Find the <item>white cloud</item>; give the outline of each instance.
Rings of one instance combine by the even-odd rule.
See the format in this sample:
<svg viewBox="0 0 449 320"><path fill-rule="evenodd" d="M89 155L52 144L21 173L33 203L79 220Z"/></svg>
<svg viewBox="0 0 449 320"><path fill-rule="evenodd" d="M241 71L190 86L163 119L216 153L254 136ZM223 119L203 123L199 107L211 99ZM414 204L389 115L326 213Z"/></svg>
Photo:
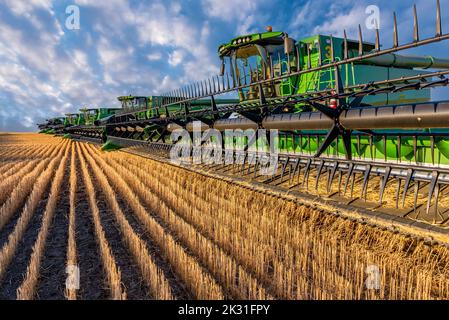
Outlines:
<svg viewBox="0 0 449 320"><path fill-rule="evenodd" d="M33 118L29 116L25 116L24 118L23 116L23 122L22 122L25 127L30 128L35 126L35 124Z"/></svg>
<svg viewBox="0 0 449 320"><path fill-rule="evenodd" d="M183 52L180 50L176 50L169 54L169 56L168 63L172 66L176 66L180 64L183 60L184 56Z"/></svg>
<svg viewBox="0 0 449 320"><path fill-rule="evenodd" d="M135 7L131 8L129 2L124 0L113 0L105 2L101 2L90 0L76 0L77 4L101 9L101 13L105 18L99 19L95 29L106 39L112 42L116 34L121 34L124 27L132 27L136 29L137 37L135 44L142 46L160 47L171 50L167 62L170 66L178 66L182 63L184 74L179 76L180 81L198 80L211 70L218 70L212 66L216 65L215 52L210 52L207 46L207 42L210 34L209 23L206 21L199 25L183 14L180 2L167 3L160 1L149 3L142 3ZM109 59L113 60L113 56L118 53L108 52L107 48L101 48L102 63ZM151 52L145 56L151 61L162 59L161 49L155 52ZM124 49L113 48L119 51ZM101 47L101 42L96 46Z"/></svg>
<svg viewBox="0 0 449 320"><path fill-rule="evenodd" d="M207 15L211 17L221 19L225 21L242 20L247 17L250 12L254 12L262 1L252 0L229 0L225 1L221 0L202 0L203 7Z"/></svg>
<svg viewBox="0 0 449 320"><path fill-rule="evenodd" d="M125 56L122 50L113 47L108 39L102 37L98 43L97 49L100 61L106 68L123 68L123 66L119 66L125 61Z"/></svg>
<svg viewBox="0 0 449 320"><path fill-rule="evenodd" d="M182 5L178 2L173 2L170 7L170 9L173 13L177 15L181 13L182 7Z"/></svg>
<svg viewBox="0 0 449 320"><path fill-rule="evenodd" d="M199 80L211 75L211 71L216 74L218 70L216 66L217 62L215 56L215 51L210 52L208 45L210 30L209 22L205 21L200 25L192 23L190 19L182 14L182 10L165 5L159 1L142 7L136 11L135 20L135 25L138 31L139 39L143 45L148 44L154 46L158 46L170 48L171 52L167 61L169 65L174 66L182 65L184 72L178 78L181 84L194 80Z"/></svg>
<svg viewBox="0 0 449 320"><path fill-rule="evenodd" d="M214 59L215 51L211 53L206 45L210 35L210 29L207 22L192 24L190 19L183 15L181 3L169 7L160 2L141 5L137 8L130 8L128 1L114 0L106 2L97 2L86 0L76 0L83 14L83 6L90 7L97 13L95 21L96 26L82 27L81 39L85 39L84 47L66 49L61 42L69 33L64 31L55 16L42 13L36 14L35 10L45 9L44 2L34 1L27 4L17 1L14 14L22 12L32 18L22 17L35 28L30 30L20 29L11 26L5 21L0 21L0 106L1 116L0 127L8 130L12 127L33 130L33 124L46 118L76 111L83 105L95 106L99 105L108 106L118 105L115 100L119 94L157 94L173 89L193 79L199 80L217 71ZM138 60L137 50L151 61L162 60L164 53L168 51L167 65L182 66L179 76L162 75L159 70L152 68ZM136 37L129 38L129 30L136 30ZM142 48L152 47L147 53L142 52ZM14 108L4 107L13 104Z"/></svg>
<svg viewBox="0 0 449 320"><path fill-rule="evenodd" d="M91 25L83 25L91 22L82 18L81 31L77 36L85 42L69 49L62 44L64 37L73 34L63 30L52 10L51 1L18 1L4 0L11 4L11 12L33 28L15 28L4 20L0 21L0 113L0 126L2 130L21 129L34 129L30 124L51 117L78 110L82 105L97 106L117 106L115 99L119 94L145 94L160 93L175 88L192 79L199 80L215 68L214 53L210 53L207 46L210 30L207 22L195 23L185 16L180 3L176 3L170 7L160 2L145 4L131 8L129 2L122 0L112 0L105 2L85 0L76 0L75 4L81 5L81 15L83 15L83 6L89 7L97 14ZM139 60L142 55L152 61L161 60L166 51L170 52L170 56L165 63L180 66L185 59L188 63L183 64L179 76L162 75L160 71ZM136 37L129 37L129 30L135 30ZM141 52L145 48L151 47L149 52Z"/></svg>
<svg viewBox="0 0 449 320"><path fill-rule="evenodd" d="M343 30L345 30L350 34L355 34L359 24L363 26L364 22L366 18L365 11L365 7L360 6L356 6L347 13L339 13L328 17L325 22L320 25L316 26L313 31L314 34L323 34L342 35Z"/></svg>
<svg viewBox="0 0 449 320"><path fill-rule="evenodd" d="M22 32L11 27L5 23L0 22L0 26L2 31L0 34L0 43L5 44L2 47L5 56L11 56L13 59L19 56L25 63L29 64L38 70L43 70L42 66L55 57L54 45L57 40L53 37L51 33L41 33L40 38L41 42L30 51L30 44L25 38Z"/></svg>
<svg viewBox="0 0 449 320"><path fill-rule="evenodd" d="M311 15L313 6L311 1L308 1L303 5L299 7L297 11L293 13L293 19L290 25L292 29L296 28L306 23L311 18L310 13Z"/></svg>
<svg viewBox="0 0 449 320"><path fill-rule="evenodd" d="M153 61L161 60L162 58L162 54L159 52L153 52L149 54L148 53L147 58L148 60Z"/></svg>
<svg viewBox="0 0 449 320"><path fill-rule="evenodd" d="M95 104L108 95L107 90L102 89L102 85L97 79L91 68L87 54L78 48L70 51L61 50L60 41L62 36L56 18L52 21L43 21L47 16L32 14L36 22L32 24L40 27L35 30L22 30L13 28L4 21L0 22L0 80L0 100L2 104L0 110L4 108L3 100L15 107L5 107L0 125L6 128L18 128L34 130L34 123L50 117L77 110L82 103ZM24 118L24 113L28 118Z"/></svg>
<svg viewBox="0 0 449 320"><path fill-rule="evenodd" d="M153 4L143 7L135 17L136 29L137 27L139 39L143 42L154 45L178 47L187 49L191 49L196 39L197 35L196 30L187 17L175 14L161 3L153 3Z"/></svg>
<svg viewBox="0 0 449 320"><path fill-rule="evenodd" d="M80 69L89 70L90 70L90 66L88 60L88 55L84 52L78 49L74 49L76 50L73 50L73 61Z"/></svg>
<svg viewBox="0 0 449 320"><path fill-rule="evenodd" d="M135 19L135 15L140 13L132 9L131 9L129 1L123 0L110 0L106 1L90 0L75 0L75 4L80 6L81 16L81 30L83 27L83 7L87 7L95 9L97 14L96 23L93 29L101 33L105 36L118 37L128 37L123 26L134 24Z"/></svg>
<svg viewBox="0 0 449 320"><path fill-rule="evenodd" d="M51 0L29 0L25 1L15 0L3 0L8 8L16 15L20 16L24 15L29 16L36 9L44 9L48 11L53 15Z"/></svg>
<svg viewBox="0 0 449 320"><path fill-rule="evenodd" d="M254 21L255 23L255 18L253 15L249 15L243 22L239 24L237 30L237 34L242 35L255 33L258 31L253 27Z"/></svg>

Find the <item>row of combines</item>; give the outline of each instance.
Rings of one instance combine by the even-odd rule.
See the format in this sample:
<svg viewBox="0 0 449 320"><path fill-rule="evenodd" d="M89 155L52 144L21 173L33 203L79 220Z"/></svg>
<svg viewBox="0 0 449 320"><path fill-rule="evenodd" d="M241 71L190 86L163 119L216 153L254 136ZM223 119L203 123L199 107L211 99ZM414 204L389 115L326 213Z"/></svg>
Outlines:
<svg viewBox="0 0 449 320"><path fill-rule="evenodd" d="M214 156L226 161L202 165L208 169L230 174L238 174L250 179L283 187L287 190L298 188L303 192L318 190L328 198L375 210L385 210L396 215L443 225L447 224L449 204L447 197L449 181L449 101L431 101L431 89L448 86L449 60L430 56L399 55L400 51L429 45L449 39L449 34L443 33L440 4L437 0L435 36L421 39L416 5L413 9L414 24L411 43L400 44L396 13L393 18L392 48L381 48L379 29L374 43L364 41L360 25L358 40L349 40L344 32L341 38L322 35L296 40L284 32L273 32L269 26L267 32L240 36L218 47L218 54L222 62L219 75L158 96L120 96L121 109L83 109L81 113L50 121L46 126L77 136L100 139L124 146L143 145L148 152L182 151L183 160L197 156L198 149L209 150L220 141L224 148ZM170 134L178 129L182 129L195 139L194 128L203 132L201 143L180 145ZM275 160L275 170L268 176L260 174L258 169L268 163L267 157ZM240 132L221 140L207 131L221 132ZM252 134L260 129L266 129L265 135ZM386 189L390 198L395 199L392 203L385 200ZM226 148L230 144L237 145L237 149ZM376 191L376 200L369 194ZM320 191L324 180L325 189ZM255 152L262 148L265 152Z"/></svg>

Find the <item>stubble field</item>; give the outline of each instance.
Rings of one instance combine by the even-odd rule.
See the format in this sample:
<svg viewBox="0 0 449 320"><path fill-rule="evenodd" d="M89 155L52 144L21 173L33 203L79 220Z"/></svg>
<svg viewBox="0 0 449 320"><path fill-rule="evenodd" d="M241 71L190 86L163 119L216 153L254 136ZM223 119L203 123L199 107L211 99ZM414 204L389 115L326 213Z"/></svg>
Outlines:
<svg viewBox="0 0 449 320"><path fill-rule="evenodd" d="M103 152L95 145L45 135L29 134L0 134L0 299L449 299L449 251L446 247L428 244L416 239L348 221L336 216L169 165L122 152Z"/></svg>

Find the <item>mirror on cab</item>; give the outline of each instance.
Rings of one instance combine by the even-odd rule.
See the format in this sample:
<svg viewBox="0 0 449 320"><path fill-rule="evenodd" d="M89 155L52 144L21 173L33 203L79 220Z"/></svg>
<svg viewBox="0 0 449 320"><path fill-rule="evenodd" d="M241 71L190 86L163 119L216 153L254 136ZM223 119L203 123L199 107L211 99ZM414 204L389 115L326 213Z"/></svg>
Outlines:
<svg viewBox="0 0 449 320"><path fill-rule="evenodd" d="M294 46L294 40L290 38L287 36L285 36L284 39L284 48L285 54L289 54L293 52Z"/></svg>
<svg viewBox="0 0 449 320"><path fill-rule="evenodd" d="M220 76L224 76L225 70L225 64L224 59L221 59L220 75Z"/></svg>

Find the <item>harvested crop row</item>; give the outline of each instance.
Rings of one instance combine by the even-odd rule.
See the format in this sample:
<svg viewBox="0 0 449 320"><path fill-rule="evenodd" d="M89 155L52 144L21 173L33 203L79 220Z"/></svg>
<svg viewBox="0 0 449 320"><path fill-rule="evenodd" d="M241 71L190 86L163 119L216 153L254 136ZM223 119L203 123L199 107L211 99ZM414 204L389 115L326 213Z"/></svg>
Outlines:
<svg viewBox="0 0 449 320"><path fill-rule="evenodd" d="M3 247L0 252L0 282L13 257L33 215L52 177L57 164L61 157L56 157L50 161L46 168L36 181L30 194L19 218L16 223L14 229L8 237L7 243Z"/></svg>
<svg viewBox="0 0 449 320"><path fill-rule="evenodd" d="M15 145L14 146L4 147L3 148L0 152L0 154L3 160L7 160L10 156L14 156L16 154L20 152L24 152L23 146Z"/></svg>
<svg viewBox="0 0 449 320"><path fill-rule="evenodd" d="M146 187L163 198L171 204L173 208L189 221L197 225L203 232L210 228L216 231L214 238L225 248L240 260L245 266L252 266L254 261L258 261L259 268L257 273L266 283L270 283L275 288L279 287L272 283L274 282L272 274L268 273L267 268L270 264L273 265L276 261L272 263L268 259L264 258L267 252L271 251L269 247L264 248L259 245L251 245L252 239L243 237L236 240L241 244L235 245L230 244L230 238L236 231L228 230L219 223L208 217L209 212L215 212L219 210L206 203L199 211L195 205L204 201L199 197L195 197L192 202L193 196L186 187L176 188L172 182L173 177L168 175L166 168L158 168L158 171L154 168L138 169L136 166L132 173L146 182ZM279 297L291 297L291 293L287 287L283 290L277 290ZM187 199L190 201L185 201L182 196L182 192L189 194L192 199ZM134 160L127 157L123 163L130 165ZM147 173L151 172L152 177L148 178ZM244 248L249 247L254 249L251 251ZM190 207L185 204L193 202ZM254 254L247 256L248 252ZM210 231L209 235L214 236ZM245 238L245 241L240 240Z"/></svg>
<svg viewBox="0 0 449 320"><path fill-rule="evenodd" d="M23 164L27 162L28 161L12 161L8 162L4 162L0 163L0 179L2 179L2 180L17 171L17 169L21 167Z"/></svg>
<svg viewBox="0 0 449 320"><path fill-rule="evenodd" d="M61 139L50 135L32 134L15 134L1 133L0 135L2 144L17 145L41 144L53 143Z"/></svg>
<svg viewBox="0 0 449 320"><path fill-rule="evenodd" d="M24 160L25 161L8 161L1 163L0 164L0 179L2 179L2 180L8 177L12 174L17 171L17 169L21 167L24 163L29 162Z"/></svg>
<svg viewBox="0 0 449 320"><path fill-rule="evenodd" d="M69 179L70 187L70 208L69 217L68 238L67 261L67 270L77 266L77 258L76 233L76 195L77 183L76 160L76 153L75 144L73 142L71 152L70 175L70 181ZM75 287L66 288L66 296L68 300L76 300L77 295Z"/></svg>
<svg viewBox="0 0 449 320"><path fill-rule="evenodd" d="M56 144L52 144L44 145L40 149L40 150L35 152L31 154L31 156L37 159L42 158L49 156L50 153L52 149L52 146L57 145L55 146L59 146L63 144L65 142L61 141Z"/></svg>
<svg viewBox="0 0 449 320"><path fill-rule="evenodd" d="M31 190L36 179L41 173L48 164L51 159L45 159L38 164L33 170L25 175L21 180L17 180L15 187L7 200L0 208L0 231L4 226L17 211L23 203L24 200ZM54 151L52 151L51 157L54 157L54 155L64 149L54 146Z"/></svg>
<svg viewBox="0 0 449 320"><path fill-rule="evenodd" d="M153 212L163 220L166 225L170 227L189 249L197 255L203 263L205 263L209 269L231 293L235 297L239 299L273 299L259 282L231 257L224 252L221 248L202 235L200 231L177 215L161 198L161 194L153 191L152 194L142 182L146 178L143 171L132 170L128 167L119 165L109 158L105 159L110 163L109 167L103 160L102 165L108 172L114 171L120 174L123 178ZM96 158L102 162L101 156Z"/></svg>
<svg viewBox="0 0 449 320"><path fill-rule="evenodd" d="M133 230L126 218L119 205L112 189L103 173L89 153L89 151L83 147L83 152L86 156L91 167L107 198L112 209L112 211L119 226L125 242L139 267L143 277L147 283L154 297L163 300L173 300L174 298L169 284L162 271L157 265L149 253L144 242L142 240Z"/></svg>
<svg viewBox="0 0 449 320"><path fill-rule="evenodd" d="M166 255L178 275L189 288L193 295L199 299L224 299L223 290L207 272L198 263L193 257L189 255L179 243L169 234L163 228L153 217L149 216L134 193L124 181L116 173L109 178L115 187L121 191L127 202L133 208L134 212L154 241ZM113 210L117 216L119 224L132 232L132 229L118 206L114 193L101 169L96 165L92 157L88 155L95 173L99 179L111 204L117 210ZM136 240L143 244L141 248L146 248L143 243L136 235ZM126 238L127 233L123 232Z"/></svg>
<svg viewBox="0 0 449 320"><path fill-rule="evenodd" d="M27 158L33 158L37 156L39 156L39 154L47 149L52 144L48 144L46 145L32 145L28 147L24 148L22 145L20 149L19 148L19 152L15 154L16 157Z"/></svg>
<svg viewBox="0 0 449 320"><path fill-rule="evenodd" d="M229 218L229 212L219 205L215 207L213 202L207 202L203 198L195 196L186 187L175 184L176 178L169 176L166 170L162 169L156 173L153 179L145 179L146 170L141 170L130 161L125 162L134 174L141 177L146 183L146 187L154 193L158 194L172 209L177 211L183 219L196 226L204 233L237 259L242 265L251 270L269 287L274 288L278 296L285 298L291 297L291 292L290 288L280 289L269 269L272 265L289 271L292 267L284 266L270 245L257 242L257 239L266 237L259 228L250 224L243 226L242 220L234 220ZM251 234L241 234L243 228L251 229ZM250 239L239 245L241 239ZM220 212L224 213L219 216L216 215ZM280 248L281 251L289 248Z"/></svg>
<svg viewBox="0 0 449 320"><path fill-rule="evenodd" d="M67 144L65 147L65 153L56 172L51 188L49 197L44 214L43 214L41 227L39 231L38 237L33 247L33 252L29 263L24 281L17 290L17 300L29 300L34 297L36 286L40 272L40 268L42 257L44 252L49 230L51 225L58 200L61 186L64 176L65 167L70 149Z"/></svg>
<svg viewBox="0 0 449 320"><path fill-rule="evenodd" d="M91 211L93 217L95 233L97 238L98 246L99 244L104 269L106 273L111 293L111 297L116 300L122 300L126 299L126 291L121 286L121 274L118 268L108 243L103 229L101 223L99 210L96 201L95 189L89 174L88 168L84 157L80 152L78 143L77 146L77 154L79 155L84 181L89 199Z"/></svg>
<svg viewBox="0 0 449 320"><path fill-rule="evenodd" d="M49 162L35 178L29 192L1 231L3 247L0 251L0 278L4 277L1 295L12 297L20 284L19 298L63 296L63 272L66 266L81 264L81 291L66 291L67 298L104 298L104 287L113 288L106 268L111 268L118 272L115 282L119 298L125 298L125 286L129 285L129 297L147 297L150 282L159 288L159 281L164 280L173 297L179 288L193 298L212 296L196 287L200 285L205 290L212 288L210 283L199 283L194 268L220 290L217 298L245 298L249 297L299 299L449 299L449 249L343 219L327 212L323 212L223 181L166 164L119 152L105 153L93 146L45 136L42 141L9 135L6 143L0 143L21 156L27 154L35 164L30 171L45 161ZM0 186L11 186L10 179L22 169L17 159L3 163L9 176L0 179ZM59 176L54 174L62 165L65 169L68 184L59 188L58 197L51 192ZM366 285L371 273L379 271L377 279L380 289L368 289ZM153 273L142 271L142 265L152 260L155 264ZM108 250L115 263L108 267L103 251ZM61 158L69 149L71 153L63 165ZM50 209L52 203L56 205L52 220ZM41 211L44 215L41 228L31 222L41 223ZM13 273L16 260L22 267ZM152 298L160 298L154 290L150 289ZM64 246L52 246L61 239ZM46 224L48 235L42 237ZM59 257L56 264L49 259ZM53 272L59 276L47 278ZM144 290L132 290L140 285ZM26 276L25 282L20 283L22 276Z"/></svg>
<svg viewBox="0 0 449 320"><path fill-rule="evenodd" d="M36 145L31 146L28 148L24 148L23 146L19 146L13 150L7 150L2 156L1 154L2 159L12 159L16 160L21 159L25 160L28 159L38 157L40 152L44 151L44 150L48 149L49 146L56 145L54 144L49 144L47 145L42 145L34 146Z"/></svg>
<svg viewBox="0 0 449 320"><path fill-rule="evenodd" d="M2 205L13 190L15 186L17 186L24 176L26 176L31 170L33 168L41 161L37 160L32 160L23 165L21 165L21 169L11 176L7 177L0 181L0 205Z"/></svg>
<svg viewBox="0 0 449 320"><path fill-rule="evenodd" d="M3 179L8 177L18 171L25 164L30 161L37 160L44 158L42 155L45 151L47 151L53 147L53 145L46 145L40 152L39 154L35 155L35 157L27 159L22 160L18 160L16 159L6 163L0 168L0 178ZM1 160L1 155L0 158Z"/></svg>

